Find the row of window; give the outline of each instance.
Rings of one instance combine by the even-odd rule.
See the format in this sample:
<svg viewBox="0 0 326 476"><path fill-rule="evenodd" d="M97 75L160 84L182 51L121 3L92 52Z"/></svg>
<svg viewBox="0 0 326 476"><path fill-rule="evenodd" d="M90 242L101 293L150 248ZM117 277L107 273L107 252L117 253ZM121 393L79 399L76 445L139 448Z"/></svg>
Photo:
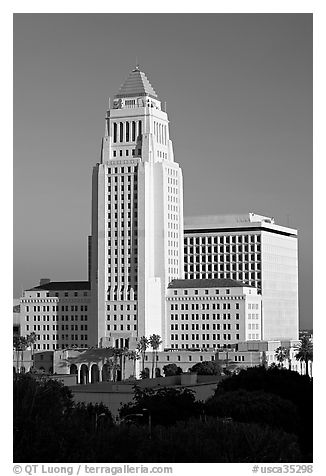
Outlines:
<svg viewBox="0 0 326 476"><path fill-rule="evenodd" d="M240 340L240 334L236 334L232 337L231 338L231 334L213 334L208 334L172 334L170 335L170 339L175 341L178 340L225 340L223 341L232 340Z"/></svg>
<svg viewBox="0 0 326 476"><path fill-rule="evenodd" d="M109 321L114 320L112 321L116 321L120 319L121 321L125 319L129 321L132 319L133 320L137 320L137 315L107 315L107 320Z"/></svg>
<svg viewBox="0 0 326 476"><path fill-rule="evenodd" d="M228 254L224 253L219 255L217 254L209 254L202 252L204 253L190 254L192 253L185 254L185 264L211 264L234 263L256 263L260 264L261 258L261 253L253 254Z"/></svg>
<svg viewBox="0 0 326 476"><path fill-rule="evenodd" d="M167 129L166 125L164 125L155 121L154 122L154 135L155 137L157 142L161 144L166 145L167 141Z"/></svg>
<svg viewBox="0 0 326 476"><path fill-rule="evenodd" d="M171 265L178 265L179 261L180 260L176 259L168 258L168 264Z"/></svg>
<svg viewBox="0 0 326 476"><path fill-rule="evenodd" d="M117 219L118 215L118 210L121 214L123 207L125 212L131 211L132 207L136 212L137 203L137 199L134 196L132 201L130 196L132 195L128 194L128 201L126 195L123 200L118 203L118 201L112 201L111 203L111 199L109 196L108 201L108 219L110 223L111 227L117 227L118 223ZM112 224L111 221L111 217L115 217L115 220L112 219ZM110 208L111 206L112 210Z"/></svg>
<svg viewBox="0 0 326 476"><path fill-rule="evenodd" d="M248 340L260 340L260 334L257 333L253 334L249 333L248 336Z"/></svg>
<svg viewBox="0 0 326 476"><path fill-rule="evenodd" d="M200 315L196 314L191 314L191 320L199 320L201 316L202 321L203 320L208 320L210 319L215 320L219 320L223 318L223 320L230 320L231 318L232 317L239 321L240 317L240 314L236 313L235 316L231 316L231 314L230 313L221 315L222 314L217 314L213 313L215 314L204 314ZM179 320L179 316L181 320L189 320L189 315L187 314L180 314L182 315L176 314L171 314L170 316L171 320Z"/></svg>
<svg viewBox="0 0 326 476"><path fill-rule="evenodd" d="M52 321L60 321L58 320L67 321L69 320L74 321L78 321L80 317L81 322L82 321L87 321L87 315L79 315L81 316L75 315L70 315L72 316L64 315L60 316L56 315L48 316L50 315L33 315L31 317L31 321L39 321L37 322L44 321L50 321L52 316ZM28 323L30 319L30 316L26 314L25 319Z"/></svg>
<svg viewBox="0 0 326 476"><path fill-rule="evenodd" d="M107 330L109 331L113 330L114 331L131 331L133 326L133 330L136 331L137 329L137 325L132 325L134 326L127 324L129 325L115 325L117 324L112 325L108 324L107 326Z"/></svg>
<svg viewBox="0 0 326 476"><path fill-rule="evenodd" d="M26 330L27 332L31 330L36 331L49 331L50 329L50 325L37 325L29 326L31 325L26 325ZM70 329L72 330L87 330L88 326L87 324L82 324L81 326L80 324L80 329L78 325L71 325ZM52 330L54 331L58 331L59 329L59 325L52 325ZM60 330L69 330L69 325L62 325ZM40 337L38 334L37 338L39 339Z"/></svg>
<svg viewBox="0 0 326 476"><path fill-rule="evenodd" d="M198 349L199 347L206 348L207 348L205 343L200 346L199 344L191 344L191 348L194 348ZM199 361L201 362L205 360L207 360L207 356L199 355ZM180 355L176 356L178 362L180 362L185 359L185 356L182 356L182 360ZM215 347L221 348L221 344L213 344L212 348L217 348ZM168 362L172 361L170 359L170 355L166 355L166 361ZM182 348L189 348L189 344L182 344ZM192 361L193 355L189 355L187 356L189 361ZM147 361L151 359L152 358L147 355L145 357L145 361ZM241 359L239 360L244 360L244 356L237 356ZM222 346L227 348L230 344L225 344ZM211 361L215 360L215 356L211 356ZM158 361L160 356L156 356L156 360ZM170 347L173 348L173 345ZM162 360L162 356L161 359L159 360Z"/></svg>
<svg viewBox="0 0 326 476"><path fill-rule="evenodd" d="M259 319L260 317L261 316L257 313L249 313L248 316L248 320L255 319Z"/></svg>
<svg viewBox="0 0 326 476"><path fill-rule="evenodd" d="M231 279L243 281L247 285L255 286L260 287L261 285L261 274L253 272L252 273L244 272L232 272L228 271L220 272L209 272L205 271L199 272L189 272L187 268L185 268L185 274L184 279Z"/></svg>
<svg viewBox="0 0 326 476"><path fill-rule="evenodd" d="M131 238L130 236L127 240L120 236L120 239L116 239L115 237L110 238L109 236L107 244L108 242L109 251L112 251L112 254L116 255L117 257L118 253L118 248L116 247L119 247L121 256L125 253L129 255L132 251L135 252L135 248L137 248L137 243L136 234L136 230L133 237L133 245L131 248ZM113 234L112 231L111 234ZM117 234L114 235L117 236Z"/></svg>
<svg viewBox="0 0 326 476"><path fill-rule="evenodd" d="M229 302L225 303L218 303L214 302L212 303L201 303L203 304L195 303L190 304L186 303L176 304L174 303L170 304L170 310L200 310L198 309L205 310L220 310L218 309L230 310L231 308L231 303ZM235 303L234 306L232 304L232 308L239 310L240 308L240 303Z"/></svg>
<svg viewBox="0 0 326 476"><path fill-rule="evenodd" d="M248 325L248 329L251 330L259 330L259 324L253 324L249 323Z"/></svg>
<svg viewBox="0 0 326 476"><path fill-rule="evenodd" d="M108 311L112 310L116 311L117 310L128 310L128 311L132 309L136 310L137 308L137 304L135 303L133 304L109 304L107 305L107 309Z"/></svg>
<svg viewBox="0 0 326 476"><path fill-rule="evenodd" d="M190 246L197 245L227 244L260 243L261 241L261 236L256 234L248 235L226 235L220 234L222 235L206 236L185 236L184 240L186 245Z"/></svg>
<svg viewBox="0 0 326 476"><path fill-rule="evenodd" d="M82 340L88 340L88 335L80 334L82 335L73 335L69 336L68 334L61 334L61 340Z"/></svg>
<svg viewBox="0 0 326 476"><path fill-rule="evenodd" d="M89 295L90 294L86 291L78 292L76 291L72 292L67 292L67 291L63 293L55 292L54 295L56 297L79 297L83 296L84 297ZM44 290L43 293L39 292L36 293L37 297L42 297L40 296L44 295ZM48 290L45 294L47 297L49 294Z"/></svg>
<svg viewBox="0 0 326 476"><path fill-rule="evenodd" d="M130 283L132 286L131 290L125 291L124 289L118 290L116 289L109 294L107 296L107 300L113 301L132 300L137 300L137 285L134 281L134 279L130 279L128 276L125 280L123 276L120 276L120 283L124 288L124 284L129 286L126 287L130 288ZM111 276L113 277L110 277L112 286L114 288L119 287L115 285L118 283L114 280L115 276Z"/></svg>
<svg viewBox="0 0 326 476"><path fill-rule="evenodd" d="M177 187L174 187L168 186L168 193L171 194L176 195L174 196L178 195L179 191Z"/></svg>
<svg viewBox="0 0 326 476"><path fill-rule="evenodd" d="M198 289L190 290L185 289L184 291L183 289L183 295L189 295L193 294L195 295L199 295L199 291ZM230 289L225 288L224 293L222 290L216 289L214 291L214 294L218 295L220 294L224 294L229 295L230 293ZM213 290L211 289L205 289L204 292L205 295L212 294L213 292ZM181 294L181 290L174 290L173 293L175 295Z"/></svg>
<svg viewBox="0 0 326 476"><path fill-rule="evenodd" d="M108 246L111 246L111 239L112 241L112 246L123 246L125 245L124 241L125 239L129 247L126 248L130 252L131 239L133 238L134 246L138 245L137 244L137 231L134 227L133 230L133 236L131 236L131 229L127 229L130 227L130 223L126 226L120 227L119 226L120 230L117 229L113 231L113 226L108 232ZM126 231L128 231L128 237L124 236ZM122 251L120 252L124 252L124 247ZM119 235L119 240L118 238Z"/></svg>
<svg viewBox="0 0 326 476"><path fill-rule="evenodd" d="M33 306L33 311L36 312L50 312L50 306ZM89 310L87 305L82 305L81 304L80 309L81 312ZM79 310L77 305L71 305L70 308L71 311L77 311ZM61 306L61 311L64 312L69 310L69 306L67 305L65 306ZM53 312L57 312L59 311L59 307L57 304L56 306L52 306L52 310ZM32 306L26 306L25 308L26 312L29 312Z"/></svg>
<svg viewBox="0 0 326 476"><path fill-rule="evenodd" d="M184 251L185 255L195 255L195 254L208 256L213 255L224 254L229 254L233 253L235 255L241 253L260 253L261 249L260 243L253 245L231 245L233 246L225 245L221 245L217 246L207 245L185 246Z"/></svg>
<svg viewBox="0 0 326 476"><path fill-rule="evenodd" d="M217 343L210 343L206 344L201 342L200 344L198 343L192 343L190 344L186 343L178 344L171 343L171 348L172 350L183 349L187 350L190 349L201 349L206 350L213 349L211 350L218 349L229 349L233 346L232 345L231 343L225 343L221 344ZM178 356L178 361L180 361L182 357ZM204 357L200 356L200 360L202 361Z"/></svg>
<svg viewBox="0 0 326 476"><path fill-rule="evenodd" d="M222 324L212 324L211 326L212 330L227 330L231 330L232 328L231 324L223 324L223 329L222 328ZM179 324L171 324L170 326L170 330L188 330L190 325L186 324L181 324L179 329ZM210 325L211 324L207 323L201 325L201 331L202 330L210 330ZM191 330L198 330L200 329L200 325L198 324L191 324ZM240 324L235 324L234 327L235 330L240 330ZM255 327L255 324L252 324L252 329L259 329L258 325ZM249 324L248 328L251 329L251 325Z"/></svg>
<svg viewBox="0 0 326 476"><path fill-rule="evenodd" d="M123 122L117 123L115 121L112 125L113 131L113 143L122 142L131 142L129 141L135 142L137 137L142 136L142 121L133 121L129 122Z"/></svg>
<svg viewBox="0 0 326 476"><path fill-rule="evenodd" d="M157 156L160 158L167 159L167 153L157 150Z"/></svg>
<svg viewBox="0 0 326 476"><path fill-rule="evenodd" d="M137 183L137 166L126 165L119 167L113 167L109 168L107 177L108 181L108 191L110 191L110 187L115 185L115 186L119 184L123 185L127 185L129 186L132 182Z"/></svg>
<svg viewBox="0 0 326 476"><path fill-rule="evenodd" d="M178 185L178 179L174 178L172 178L168 177L167 179L167 183L173 185Z"/></svg>
<svg viewBox="0 0 326 476"><path fill-rule="evenodd" d="M119 186L123 192L124 191L126 186L128 191L136 188L138 178L136 172L135 174L121 175L109 175L107 184L108 190L109 193L113 190L117 191ZM132 186L133 183L133 188Z"/></svg>
<svg viewBox="0 0 326 476"><path fill-rule="evenodd" d="M132 156L133 157L137 156L140 157L141 155L141 149L139 148L136 149L125 149L113 150L113 157L123 157L123 152L124 152L126 157Z"/></svg>
<svg viewBox="0 0 326 476"><path fill-rule="evenodd" d="M200 265L193 265L189 266L185 265L184 270L188 273L207 273L211 272L220 273L227 271L237 273L248 273L250 272L257 275L257 279L261 279L260 267L253 264L251 265L229 265L231 264L223 265L208 265L202 264Z"/></svg>

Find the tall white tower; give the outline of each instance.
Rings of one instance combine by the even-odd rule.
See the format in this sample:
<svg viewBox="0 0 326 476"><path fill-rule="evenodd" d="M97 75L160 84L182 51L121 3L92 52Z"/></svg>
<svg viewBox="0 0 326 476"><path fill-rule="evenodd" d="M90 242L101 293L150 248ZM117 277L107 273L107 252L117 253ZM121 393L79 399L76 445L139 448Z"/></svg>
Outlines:
<svg viewBox="0 0 326 476"><path fill-rule="evenodd" d="M182 173L178 164L174 161L172 143L169 137L169 123L167 114L161 108L161 103L145 74L136 67L129 75L114 98L113 107L107 111L105 133L102 143L101 162L94 166L92 188L91 285L92 299L92 311L90 339L92 345L134 347L137 338L155 333L161 336L164 344L167 335L166 322L165 295L168 284L172 279L183 278L183 194Z"/></svg>

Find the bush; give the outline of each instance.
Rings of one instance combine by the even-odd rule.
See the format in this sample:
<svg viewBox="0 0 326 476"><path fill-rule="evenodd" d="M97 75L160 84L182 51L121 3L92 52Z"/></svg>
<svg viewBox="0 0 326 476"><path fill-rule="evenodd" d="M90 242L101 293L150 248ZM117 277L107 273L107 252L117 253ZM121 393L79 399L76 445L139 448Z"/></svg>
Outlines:
<svg viewBox="0 0 326 476"><path fill-rule="evenodd" d="M204 361L196 364L190 369L191 372L195 372L199 375L221 375L221 367L219 363L215 361Z"/></svg>
<svg viewBox="0 0 326 476"><path fill-rule="evenodd" d="M174 376L182 374L182 370L180 366L179 368L175 363L170 363L172 364L168 364L163 367L163 371L165 376Z"/></svg>
<svg viewBox="0 0 326 476"><path fill-rule="evenodd" d="M241 422L250 422L254 423L265 424L282 429L288 433L297 432L298 428L298 415L297 408L292 402L283 399L276 395L259 391L248 392L243 390L236 390L217 394L209 399L205 403L205 410L207 414L220 417L230 417L234 420Z"/></svg>
<svg viewBox="0 0 326 476"><path fill-rule="evenodd" d="M138 414L143 413L143 409L147 409L151 414L152 424L170 425L180 420L185 420L198 415L202 412L202 404L195 400L194 392L186 388L163 388L156 390L149 388L141 389L135 385L134 401L124 405L120 408L119 413L121 418L131 414ZM138 420L142 423L147 423L148 417L145 411L143 419Z"/></svg>
<svg viewBox="0 0 326 476"><path fill-rule="evenodd" d="M205 422L198 419L178 422L172 426L155 426L152 430L152 439L148 438L148 429L134 425L122 425L109 428L98 439L90 441L89 448L85 454L83 461L89 461L101 463L124 463L134 462L159 463L163 462L180 463L191 462L195 463L250 462L296 462L300 460L300 453L297 443L296 438L281 431L253 424L237 423L224 424L211 417Z"/></svg>
<svg viewBox="0 0 326 476"><path fill-rule="evenodd" d="M27 374L14 377L14 462L72 462L76 459L82 462L91 440L97 439L98 434L105 427L111 426L113 421L110 411L103 405L81 404L74 405L70 390L57 381L42 377L36 377ZM96 415L104 415L96 421Z"/></svg>
<svg viewBox="0 0 326 476"><path fill-rule="evenodd" d="M262 366L242 370L238 375L234 375L221 381L218 386L215 395L217 396L224 392L231 392L242 389L250 392L261 391L276 395L285 400L292 402L296 408L298 416L297 424L299 440L304 462L312 461L313 435L313 386L312 379L305 375L301 375L293 371L276 367L270 367L267 369Z"/></svg>

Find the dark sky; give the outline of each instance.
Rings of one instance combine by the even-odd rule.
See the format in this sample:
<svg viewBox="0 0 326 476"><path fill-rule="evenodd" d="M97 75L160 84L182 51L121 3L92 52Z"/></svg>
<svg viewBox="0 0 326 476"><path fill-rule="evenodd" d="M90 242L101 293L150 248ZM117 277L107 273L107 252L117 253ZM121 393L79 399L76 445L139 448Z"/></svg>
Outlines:
<svg viewBox="0 0 326 476"><path fill-rule="evenodd" d="M161 100L166 101L176 161L181 165L184 177L184 215L243 213L250 211L275 217L277 223L299 229L300 327L312 327L312 14L214 14L14 14L14 296L18 297L23 289L36 285L42 276L56 280L87 280L87 236L90 231L92 166L98 162L108 98L113 96L138 59L141 68L145 71Z"/></svg>

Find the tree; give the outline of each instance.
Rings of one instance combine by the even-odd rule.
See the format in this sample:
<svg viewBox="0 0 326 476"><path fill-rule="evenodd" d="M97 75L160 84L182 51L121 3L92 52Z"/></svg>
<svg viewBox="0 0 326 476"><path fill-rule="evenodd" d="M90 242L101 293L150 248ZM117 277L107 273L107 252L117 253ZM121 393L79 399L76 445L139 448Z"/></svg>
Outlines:
<svg viewBox="0 0 326 476"><path fill-rule="evenodd" d="M221 370L220 363L216 361L204 361L196 364L192 367L191 367L190 371L193 372L197 373L199 375L221 375Z"/></svg>
<svg viewBox="0 0 326 476"><path fill-rule="evenodd" d="M156 364L157 351L159 347L162 342L161 337L158 335L154 334L149 337L149 343L153 351L152 358L152 378L154 378L154 371Z"/></svg>
<svg viewBox="0 0 326 476"><path fill-rule="evenodd" d="M20 336L15 336L17 335L13 336L13 348L16 353L16 373L20 372L19 371L18 367L19 363L19 359L20 343Z"/></svg>
<svg viewBox="0 0 326 476"><path fill-rule="evenodd" d="M139 355L137 351L135 350L129 350L128 355L128 359L133 361L133 376L136 377L136 362L139 358Z"/></svg>
<svg viewBox="0 0 326 476"><path fill-rule="evenodd" d="M205 410L208 415L217 416L221 418L230 417L235 421L241 422L256 423L276 427L290 433L298 431L298 420L299 418L297 408L293 403L274 394L265 392L261 390L253 391L248 391L241 389L233 391L217 393L205 402Z"/></svg>
<svg viewBox="0 0 326 476"><path fill-rule="evenodd" d="M142 363L142 371L144 371L145 361L145 354L147 349L149 345L149 340L144 336L142 336L139 341L137 345L137 349L141 355Z"/></svg>
<svg viewBox="0 0 326 476"><path fill-rule="evenodd" d="M20 368L22 367L23 361L23 352L27 349L28 345L28 342L26 337L22 336L14 336L13 339L13 347L16 353L16 357L17 373L19 372L19 354L20 352L20 357L21 363Z"/></svg>
<svg viewBox="0 0 326 476"><path fill-rule="evenodd" d="M282 369L274 365L266 369L262 366L259 366L241 370L239 374L224 379L219 383L215 392L216 395L225 392L231 392L242 389L250 392L261 391L277 395L283 399L292 402L297 408L299 417L298 422L298 435L304 461L310 461L312 457L313 427L313 382L309 377L284 368Z"/></svg>
<svg viewBox="0 0 326 476"><path fill-rule="evenodd" d="M125 380L125 374L126 358L129 358L129 349L126 347L124 347L121 351L122 369L122 374L121 376L122 380Z"/></svg>
<svg viewBox="0 0 326 476"><path fill-rule="evenodd" d="M37 340L37 336L35 332L32 332L31 334L27 336L27 346L30 347L31 347L31 357L34 367L34 345Z"/></svg>
<svg viewBox="0 0 326 476"><path fill-rule="evenodd" d="M140 374L140 378L142 379L146 379L150 378L150 372L148 368L146 368L148 367L144 368L144 370L141 370Z"/></svg>
<svg viewBox="0 0 326 476"><path fill-rule="evenodd" d="M295 356L296 360L298 360L301 362L305 362L306 371L306 375L309 375L309 361L313 362L313 344L308 336L304 336L300 339L300 343L296 348L297 352Z"/></svg>
<svg viewBox="0 0 326 476"><path fill-rule="evenodd" d="M112 364L113 380L115 383L117 380L117 374L118 370L122 370L121 369L122 349L118 348L113 348L113 360Z"/></svg>
<svg viewBox="0 0 326 476"><path fill-rule="evenodd" d="M179 367L174 363L172 363L165 365L163 368L163 370L165 377L179 375L182 373L182 369Z"/></svg>
<svg viewBox="0 0 326 476"><path fill-rule="evenodd" d="M186 420L192 417L199 417L202 412L202 402L196 401L194 391L187 388L173 388L165 387L157 389L147 388L141 388L135 384L133 401L120 407L119 413L121 418L131 414L142 414L145 409L149 411L153 425L172 425L177 421ZM148 424L148 416L144 413L143 423Z"/></svg>
<svg viewBox="0 0 326 476"><path fill-rule="evenodd" d="M283 369L283 365L284 361L289 359L289 349L283 346L279 346L275 351L275 355L277 360L280 364Z"/></svg>
<svg viewBox="0 0 326 476"><path fill-rule="evenodd" d="M267 369L268 367L268 362L267 358L266 351L263 351L262 353L262 357L261 364L263 367Z"/></svg>
<svg viewBox="0 0 326 476"><path fill-rule="evenodd" d="M75 460L82 461L86 454L89 447L99 443L99 455L107 439L104 431L108 431L113 424L112 416L108 408L101 404L90 404L74 403L71 392L66 386L43 375L27 374L20 374L14 379L13 400L14 417L13 421L14 427L14 461L19 462L25 461L32 462L38 462L55 461L70 462Z"/></svg>

